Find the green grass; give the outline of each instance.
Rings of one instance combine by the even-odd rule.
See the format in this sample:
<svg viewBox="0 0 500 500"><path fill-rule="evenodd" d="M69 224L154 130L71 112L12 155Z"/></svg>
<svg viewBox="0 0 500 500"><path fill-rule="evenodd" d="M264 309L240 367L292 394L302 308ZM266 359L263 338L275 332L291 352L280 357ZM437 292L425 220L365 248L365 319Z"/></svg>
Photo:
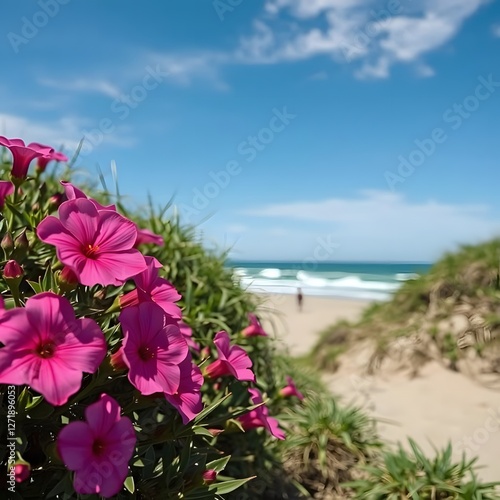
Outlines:
<svg viewBox="0 0 500 500"><path fill-rule="evenodd" d="M475 459L467 460L465 457L456 462L452 459L452 448L449 444L444 450L436 451L435 457L431 459L427 458L420 447L410 438L409 443L411 451L407 451L400 444L396 451L389 451L384 453L380 463L362 467L367 475L363 478L343 485L354 489L355 498L361 500L401 500L405 499L420 500L433 500L437 499L458 500L491 500L499 498L496 488L500 483L481 483L476 477Z"/></svg>

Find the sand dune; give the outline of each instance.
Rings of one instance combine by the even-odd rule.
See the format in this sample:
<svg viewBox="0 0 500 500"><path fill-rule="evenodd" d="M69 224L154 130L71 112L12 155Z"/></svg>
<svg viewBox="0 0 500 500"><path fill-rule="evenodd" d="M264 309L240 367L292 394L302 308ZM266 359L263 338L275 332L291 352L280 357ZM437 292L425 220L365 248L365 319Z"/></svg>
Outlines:
<svg viewBox="0 0 500 500"><path fill-rule="evenodd" d="M464 450L468 457L479 456L478 464L485 467L478 473L483 480L500 480L500 392L487 389L461 374L452 372L437 363L430 363L424 366L420 375L412 379L407 374L399 373L382 376L366 376L363 371L367 356L361 351L345 359L337 373L324 376L333 393L340 395L347 402L352 402L363 407L378 419L391 421L379 423L379 432L384 439L393 443L406 440L407 436L414 438L427 452L432 452L432 446L443 447L451 441L458 459ZM340 319L356 319L367 304L360 301L329 299L306 297L303 312L297 310L295 296L270 295L262 309L263 318L271 311L277 312L274 324L277 337L294 356L307 353L315 343L321 330ZM270 329L271 323L267 320L264 324Z"/></svg>

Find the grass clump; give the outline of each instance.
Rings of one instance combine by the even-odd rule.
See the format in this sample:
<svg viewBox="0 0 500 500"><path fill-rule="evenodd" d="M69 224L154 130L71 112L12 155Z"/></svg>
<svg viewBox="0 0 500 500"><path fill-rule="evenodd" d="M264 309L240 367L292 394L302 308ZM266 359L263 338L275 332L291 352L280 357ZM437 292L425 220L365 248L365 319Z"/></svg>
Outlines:
<svg viewBox="0 0 500 500"><path fill-rule="evenodd" d="M409 439L411 451L407 451L400 444L396 451L386 451L382 456L380 463L363 467L366 474L364 478L348 483L343 486L352 488L356 499L363 500L401 500L405 499L420 500L435 500L439 499L454 500L492 500L500 498L496 488L500 483L482 483L477 479L475 463L476 459L468 460L464 457L456 463L452 458L452 448L449 444L444 450L436 451L435 457L430 459L425 456L422 450L413 440Z"/></svg>

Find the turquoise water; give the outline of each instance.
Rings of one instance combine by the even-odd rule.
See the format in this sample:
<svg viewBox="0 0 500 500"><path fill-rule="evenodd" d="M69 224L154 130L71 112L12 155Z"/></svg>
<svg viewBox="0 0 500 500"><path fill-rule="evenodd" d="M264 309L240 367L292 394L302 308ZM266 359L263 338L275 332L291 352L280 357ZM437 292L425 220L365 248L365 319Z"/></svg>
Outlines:
<svg viewBox="0 0 500 500"><path fill-rule="evenodd" d="M379 263L345 262L341 263L285 262L227 261L227 267L233 268L235 277L244 288L255 292L296 294L299 287L305 295L310 295L328 297L339 297L370 300L387 300L400 287L403 282L417 277L428 270L432 264L428 263Z"/></svg>

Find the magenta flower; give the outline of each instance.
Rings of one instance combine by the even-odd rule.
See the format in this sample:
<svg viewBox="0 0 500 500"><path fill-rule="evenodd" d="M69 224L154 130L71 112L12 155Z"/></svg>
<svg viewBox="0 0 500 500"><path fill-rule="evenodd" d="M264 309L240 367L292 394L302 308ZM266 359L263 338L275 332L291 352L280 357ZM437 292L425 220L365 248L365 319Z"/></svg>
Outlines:
<svg viewBox="0 0 500 500"><path fill-rule="evenodd" d="M103 333L95 321L91 319L76 319L75 314L68 300L51 292L44 292L28 299L25 308L16 308L4 311L0 317L0 341L5 345L0 350L0 383L18 385L27 384L44 396L51 405L63 405L81 386L82 372L94 373L102 362L106 354L106 343Z"/></svg>
<svg viewBox="0 0 500 500"><path fill-rule="evenodd" d="M85 193L67 181L60 181L60 184L63 186L67 200L72 200L81 198L90 200L94 204L98 210L109 210L116 211L116 206L114 205L104 206L100 204L100 203L93 199L88 197Z"/></svg>
<svg viewBox="0 0 500 500"><path fill-rule="evenodd" d="M301 402L304 398L303 394L298 390L293 380L290 376L286 376L287 381L287 385L283 388L280 390L280 394L284 397L290 397L294 396L298 398Z"/></svg>
<svg viewBox="0 0 500 500"><path fill-rule="evenodd" d="M269 409L264 405L263 405L239 417L238 418L245 430L250 430L250 429L263 427L273 436L281 440L285 440L285 434L279 427L278 421L274 418L269 416ZM256 405L263 403L262 395L259 390L250 388L249 391L252 403Z"/></svg>
<svg viewBox="0 0 500 500"><path fill-rule="evenodd" d="M113 211L107 210L99 211L91 201L86 199L74 199L63 203L59 209L59 219L48 215L37 227L37 235L43 242L56 246L57 255L60 261L74 271L83 285L92 286L98 284L105 285L120 285L130 277L141 272L146 269L146 263L141 253L133 248L136 237L136 228L134 223Z"/></svg>
<svg viewBox="0 0 500 500"><path fill-rule="evenodd" d="M11 175L16 178L21 179L25 179L30 164L33 159L39 157L48 157L54 152L53 148L36 143L31 143L26 146L23 140L19 139L7 139L6 137L0 136L0 146L3 146L7 148L11 151L13 158L13 165Z"/></svg>
<svg viewBox="0 0 500 500"><path fill-rule="evenodd" d="M120 302L121 309L131 306L136 305L142 302L154 302L160 306L168 315L175 319L179 320L182 315L181 309L174 303L182 298L173 285L168 281L158 276L158 269L162 267L161 263L154 257L145 256L145 260L147 265L147 269L139 274L133 277L135 283L137 288L121 297Z"/></svg>
<svg viewBox="0 0 500 500"><path fill-rule="evenodd" d="M264 330L259 320L255 314L249 313L248 316L250 323L251 324L242 331L242 335L246 337L259 336L269 336Z"/></svg>
<svg viewBox="0 0 500 500"><path fill-rule="evenodd" d="M47 166L50 161L63 162L68 162L68 157L61 152L53 151L50 155L38 158L37 161L36 170L40 172L44 172ZM44 147L51 149L48 145Z"/></svg>
<svg viewBox="0 0 500 500"><path fill-rule="evenodd" d="M232 375L237 379L241 381L250 381L255 382L255 376L251 369L252 365L252 361L244 349L238 346L230 346L230 338L226 331L222 331L217 333L214 340L218 353L218 359L209 365L206 369L206 375L211 378L215 378L226 375Z"/></svg>
<svg viewBox="0 0 500 500"><path fill-rule="evenodd" d="M108 498L119 493L128 474L128 463L133 454L136 441L134 428L129 418L120 416L121 409L116 400L104 393L97 402L90 405L85 409L85 415L86 421L78 421L67 424L59 433L57 440L57 450L67 468L75 472L73 485L76 492L82 494L96 494Z"/></svg>
<svg viewBox="0 0 500 500"><path fill-rule="evenodd" d="M188 347L174 319L165 314L161 307L151 302L144 302L137 306L124 309L120 314L119 318L124 336L122 351L123 360L129 368L128 379L143 395L149 395L160 392L172 395L178 391L181 377L180 363L185 360L189 352Z"/></svg>
<svg viewBox="0 0 500 500"><path fill-rule="evenodd" d="M138 227L138 232L136 241L135 246L142 244L147 244L151 243L160 246L164 246L164 240L162 236L154 233L148 229L142 229Z"/></svg>
<svg viewBox="0 0 500 500"><path fill-rule="evenodd" d="M192 328L182 321L181 320L178 324L180 330L182 335L183 335L189 347L193 349L195 352L200 353L201 349L201 346L196 342L192 339Z"/></svg>
<svg viewBox="0 0 500 500"><path fill-rule="evenodd" d="M0 209L4 209L3 208L5 204L5 198L10 195L13 194L14 190L14 185L9 181L0 181Z"/></svg>
<svg viewBox="0 0 500 500"><path fill-rule="evenodd" d="M204 379L198 366L192 363L190 355L179 365L180 371L180 382L177 393L173 394L165 394L167 401L178 410L185 425L193 419L200 413L203 408L201 397L201 389Z"/></svg>

